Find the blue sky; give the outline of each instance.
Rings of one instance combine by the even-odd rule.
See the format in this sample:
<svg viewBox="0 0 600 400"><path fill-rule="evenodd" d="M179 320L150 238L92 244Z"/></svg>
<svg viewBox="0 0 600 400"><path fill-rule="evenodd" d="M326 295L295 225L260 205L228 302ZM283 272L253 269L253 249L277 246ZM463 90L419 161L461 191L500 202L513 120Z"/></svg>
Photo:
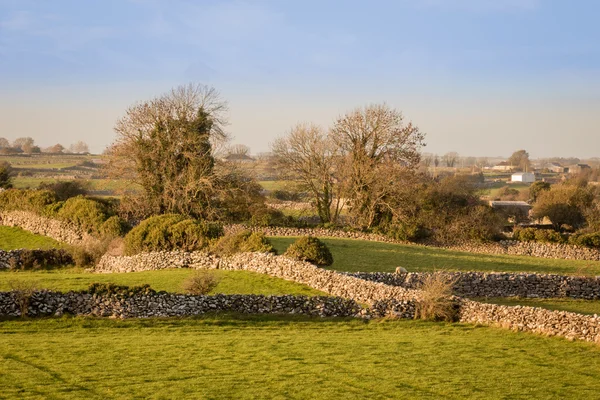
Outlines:
<svg viewBox="0 0 600 400"><path fill-rule="evenodd" d="M230 104L230 130L235 142L249 145L253 152L266 151L269 144L298 121L313 121L328 126L340 114L361 105L384 101L397 108L427 133L427 151L438 153L456 151L465 155L508 155L516 149L526 148L532 156L600 156L600 23L600 2L583 0L561 1L528 0L264 1L146 1L142 0L64 1L0 0L0 137L32 136L42 145L86 140L94 151L101 151L114 137L112 126L130 103L158 95L179 84L198 81L216 87Z"/></svg>

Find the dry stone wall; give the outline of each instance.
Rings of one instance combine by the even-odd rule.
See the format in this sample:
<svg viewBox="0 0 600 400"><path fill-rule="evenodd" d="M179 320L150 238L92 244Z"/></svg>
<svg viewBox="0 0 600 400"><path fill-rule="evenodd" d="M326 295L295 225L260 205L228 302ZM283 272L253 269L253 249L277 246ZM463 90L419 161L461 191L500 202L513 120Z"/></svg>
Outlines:
<svg viewBox="0 0 600 400"><path fill-rule="evenodd" d="M560 336L572 340L579 340L600 343L600 318L596 315L585 315L563 311L553 311L536 307L516 306L506 306L482 303L468 300L462 300L460 308L459 317L461 322L476 324L490 325L512 330L535 333L550 336Z"/></svg>
<svg viewBox="0 0 600 400"><path fill-rule="evenodd" d="M32 294L30 298L24 298L16 292L0 292L0 316L21 316L21 301L27 301L27 316L59 316L65 314L80 316L93 316L127 318L168 317L194 316L212 312L232 312L248 314L297 314L324 317L352 317L360 314L362 308L355 301L336 297L319 296L315 297L296 296L228 295L201 296L165 293L139 294L130 296L102 295L73 292L63 293L47 291L39 291Z"/></svg>
<svg viewBox="0 0 600 400"><path fill-rule="evenodd" d="M391 286L380 283L368 281L317 267L307 262L297 261L286 257L263 253L242 253L230 257L220 258L201 252L188 253L178 252L162 252L119 257L104 256L93 271L101 273L128 272L188 267L202 269L245 270L264 274L308 285L331 295L352 299L361 303L374 304L379 301L377 309L379 313L386 313L386 306L389 302L389 311L398 317L411 317L414 313L415 301L421 296L419 291L396 286Z"/></svg>
<svg viewBox="0 0 600 400"><path fill-rule="evenodd" d="M96 240L90 235L83 231L78 227L73 224L58 220L38 215L32 212L20 211L0 211L0 225L18 227L36 234L47 236L61 242L76 245L87 243Z"/></svg>
<svg viewBox="0 0 600 400"><path fill-rule="evenodd" d="M410 287L416 287L425 274L379 274L384 283L365 280L366 276L357 274L352 276L322 269L309 264L270 254L248 253L222 259L202 253L194 253L187 255L176 252L170 255L166 253L159 253L129 257L105 257L98 266L97 272L135 271L166 268L171 265L168 259L174 260L179 267L187 266L191 268L215 268L235 270L247 270L303 283L332 295L354 300L359 303L366 303L370 306L354 315L367 318L393 315L400 318L413 318L416 304L421 299L420 292ZM521 331L595 342L600 341L600 319L596 316L590 316L567 312L553 311L532 307L494 305L457 298L460 322L490 325ZM478 284L489 289L503 282L514 288L507 291L533 290L546 296L554 297L560 289L552 288L546 293L542 288L548 285L562 285L558 275L545 276L534 274L497 274L465 273L463 292L470 285L474 285L475 289L469 289L473 294ZM564 277L571 288L583 287L589 284L596 285L596 281L578 281L579 277ZM393 286L402 283L407 287ZM151 264L143 264L150 260Z"/></svg>
<svg viewBox="0 0 600 400"><path fill-rule="evenodd" d="M433 274L443 275L450 281L454 281L453 290L456 295L466 297L515 297L556 298L568 297L580 299L595 300L600 299L600 277L569 276L552 274L514 273L455 272L437 272ZM425 277L434 273L390 273L376 272L374 273L347 273L347 275L371 281L413 289L418 289Z"/></svg>

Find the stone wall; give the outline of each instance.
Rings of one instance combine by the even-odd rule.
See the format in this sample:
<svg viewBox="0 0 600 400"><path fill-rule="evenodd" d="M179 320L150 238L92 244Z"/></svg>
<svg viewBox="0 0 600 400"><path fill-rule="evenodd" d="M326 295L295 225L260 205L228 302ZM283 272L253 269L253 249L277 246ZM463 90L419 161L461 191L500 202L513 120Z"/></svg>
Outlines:
<svg viewBox="0 0 600 400"><path fill-rule="evenodd" d="M449 250L483 254L533 256L543 258L600 261L600 250L596 249L563 244L531 242L522 242L510 240L491 243L467 243L459 245L445 246L436 246L430 243L430 246L443 248ZM241 225L230 225L225 227L225 232L235 232L245 229L262 232L268 236L310 236L352 239L356 239L389 243L405 244L413 246L424 246L408 242L398 241L382 235L358 232L348 232L341 230L318 228L257 227L248 227Z"/></svg>
<svg viewBox="0 0 600 400"><path fill-rule="evenodd" d="M454 281L453 290L456 295L466 297L513 297L558 298L567 297L580 299L595 300L600 299L600 277L569 276L552 274L512 273L457 272L436 272L435 274L446 276L449 281ZM347 275L371 281L418 290L425 276L433 275L431 273L404 273L400 274L392 273L374 272L376 273L347 273Z"/></svg>
<svg viewBox="0 0 600 400"><path fill-rule="evenodd" d="M58 220L38 215L32 212L20 211L0 211L0 225L18 227L36 234L47 236L61 242L76 245L87 243L96 240L90 235L84 232L78 227L73 224Z"/></svg>
<svg viewBox="0 0 600 400"><path fill-rule="evenodd" d="M200 315L210 312L232 312L250 314L298 314L325 317L352 317L361 314L361 308L355 301L341 298L320 296L316 297L296 296L230 295L199 296L167 293L160 293L128 296L91 294L74 292L63 293L47 291L40 291L32 294L28 301L27 316L44 316L69 314L79 316L95 316L124 318L175 317ZM21 316L20 302L28 300L14 292L0 292L0 316Z"/></svg>
<svg viewBox="0 0 600 400"><path fill-rule="evenodd" d="M178 252L160 252L118 257L104 256L92 271L102 273L127 272L187 267L201 269L245 270L264 274L304 284L331 295L352 299L361 303L374 304L378 302L378 313L386 313L386 306L389 302L389 312L400 317L410 317L414 314L415 300L419 298L419 291L396 286L391 286L380 283L368 281L317 267L307 262L297 261L283 256L261 253L247 253L237 254L231 257L220 258L201 252L188 253Z"/></svg>
<svg viewBox="0 0 600 400"><path fill-rule="evenodd" d="M585 315L563 311L553 311L536 307L516 306L506 306L482 303L468 300L462 300L460 308L459 317L461 322L468 323L489 325L524 332L528 332L551 336L560 336L572 340L579 340L600 343L600 318L596 315Z"/></svg>
<svg viewBox="0 0 600 400"><path fill-rule="evenodd" d="M21 269L24 265L31 264L30 268L36 266L32 265L37 261L37 266L51 266L64 265L73 263L72 257L64 250L55 249L45 250L33 249L35 250L23 249L18 249L9 251L0 250L0 269Z"/></svg>

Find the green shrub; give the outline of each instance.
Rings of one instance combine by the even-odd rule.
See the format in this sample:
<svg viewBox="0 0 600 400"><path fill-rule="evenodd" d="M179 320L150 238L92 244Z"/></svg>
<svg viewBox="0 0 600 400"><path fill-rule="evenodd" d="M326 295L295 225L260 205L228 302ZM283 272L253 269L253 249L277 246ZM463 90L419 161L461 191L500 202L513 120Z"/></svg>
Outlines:
<svg viewBox="0 0 600 400"><path fill-rule="evenodd" d="M178 250L191 251L203 249L209 245L211 239L215 239L221 236L223 231L221 225L193 219L177 214L167 214L149 218L141 222L138 226L134 228L125 236L124 245L124 252L128 255L136 254L141 252Z"/></svg>
<svg viewBox="0 0 600 400"><path fill-rule="evenodd" d="M564 243L565 241L564 237L560 233L553 230L547 229L526 228L522 228L516 227L513 232L513 237L515 240L524 241L522 242L534 241L546 243Z"/></svg>
<svg viewBox="0 0 600 400"><path fill-rule="evenodd" d="M30 211L43 214L47 206L56 203L57 200L55 195L52 191L46 190L28 190L11 189L0 192L0 210L7 211Z"/></svg>
<svg viewBox="0 0 600 400"><path fill-rule="evenodd" d="M275 251L268 239L261 232L252 232L247 230L234 234L224 236L212 244L211 249L212 253L222 256L227 256L241 252L275 252Z"/></svg>
<svg viewBox="0 0 600 400"><path fill-rule="evenodd" d="M121 218L117 216L112 216L105 221L104 221L100 227L99 232L102 237L109 238L114 238L119 237L123 235L128 231L129 227L126 221Z"/></svg>
<svg viewBox="0 0 600 400"><path fill-rule="evenodd" d="M86 198L82 196L67 199L57 213L58 218L68 221L78 226L85 231L92 234L99 234L101 226L109 217L109 212L104 204L94 200Z"/></svg>
<svg viewBox="0 0 600 400"><path fill-rule="evenodd" d="M575 245L589 247L600 248L600 232L593 232L595 233L583 234L578 234L572 235L569 239L569 243Z"/></svg>
<svg viewBox="0 0 600 400"><path fill-rule="evenodd" d="M82 195L87 195L90 185L89 181L82 181L78 180L76 181L61 181L46 183L47 182L42 182L38 185L38 189L42 189L52 191L55 195L58 200L64 201L70 198Z"/></svg>
<svg viewBox="0 0 600 400"><path fill-rule="evenodd" d="M531 241L535 241L536 233L535 234L536 230L535 228L524 228L516 227L513 231L513 238L516 240L524 242Z"/></svg>
<svg viewBox="0 0 600 400"><path fill-rule="evenodd" d="M333 256L325 244L316 237L307 236L298 239L288 247L284 255L294 259L309 262L319 266L329 266L333 264Z"/></svg>
<svg viewBox="0 0 600 400"><path fill-rule="evenodd" d="M547 229L537 229L535 233L535 238L538 242L559 243L564 243L565 241L564 237L560 233L553 230Z"/></svg>
<svg viewBox="0 0 600 400"><path fill-rule="evenodd" d="M205 295L210 293L213 289L217 287L219 280L213 271L205 270L198 270L184 281L182 286L185 291L191 294L196 295Z"/></svg>

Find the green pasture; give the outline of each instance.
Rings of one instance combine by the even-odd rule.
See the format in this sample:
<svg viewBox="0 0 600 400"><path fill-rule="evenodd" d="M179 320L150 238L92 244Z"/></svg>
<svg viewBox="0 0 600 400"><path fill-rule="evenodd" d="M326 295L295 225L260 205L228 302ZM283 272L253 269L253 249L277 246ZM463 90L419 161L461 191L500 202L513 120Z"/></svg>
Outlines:
<svg viewBox="0 0 600 400"><path fill-rule="evenodd" d="M110 283L131 286L149 284L154 290L183 293L182 283L197 271L189 269L173 269L125 273L101 274L90 273L76 268L64 268L47 271L0 271L0 291L7 291L22 286L66 292L84 290L93 282ZM219 280L218 286L210 293L238 294L284 295L288 294L314 296L325 295L324 293L298 283L247 271L231 271L215 270L213 272Z"/></svg>
<svg viewBox="0 0 600 400"><path fill-rule="evenodd" d="M86 179L85 181L89 186L90 190L95 191L114 191L122 189L127 189L134 190L136 186L122 180L104 179ZM15 177L13 180L13 186L20 189L31 188L37 188L42 182L49 183L54 183L60 181L71 181L74 179L52 179L36 177Z"/></svg>
<svg viewBox="0 0 600 400"><path fill-rule="evenodd" d="M258 181L258 184L264 189L268 191L279 190L286 190L290 187L289 186L294 184L293 182L287 181L278 180L275 180L271 181Z"/></svg>
<svg viewBox="0 0 600 400"><path fill-rule="evenodd" d="M49 249L63 246L60 243L48 237L40 235L36 235L17 227L0 226L0 250L29 249Z"/></svg>
<svg viewBox="0 0 600 400"><path fill-rule="evenodd" d="M12 320L0 322L0 397L26 399L49 398L71 399L190 398L272 399L353 399L427 398L446 399L592 399L600 397L600 348L596 345L478 326L410 321L369 321L330 319L311 319L302 317L218 315L200 318L116 320L66 317L58 319Z"/></svg>
<svg viewBox="0 0 600 400"><path fill-rule="evenodd" d="M563 260L549 259L523 256L501 255L490 255L453 251L431 247L412 245L393 244L359 240L322 238L331 251L334 258L334 263L330 268L335 270L353 272L393 272L399 265L410 271L429 271L440 270L463 271L529 272L565 274L584 274L600 275L600 262L595 261ZM298 238L289 237L271 237L271 241L278 252L283 253L290 244Z"/></svg>

